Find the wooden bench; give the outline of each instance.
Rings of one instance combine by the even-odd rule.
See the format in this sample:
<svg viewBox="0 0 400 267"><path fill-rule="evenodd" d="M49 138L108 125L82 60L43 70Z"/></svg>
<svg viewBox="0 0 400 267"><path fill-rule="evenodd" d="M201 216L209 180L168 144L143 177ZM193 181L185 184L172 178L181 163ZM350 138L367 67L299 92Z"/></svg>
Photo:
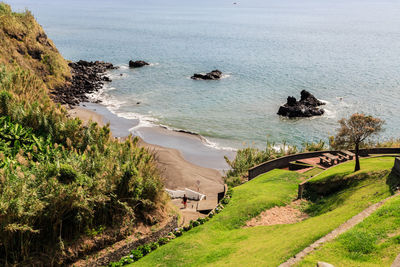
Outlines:
<svg viewBox="0 0 400 267"><path fill-rule="evenodd" d="M334 164L329 158L322 156L318 158L320 158L320 165L327 167L333 166Z"/></svg>
<svg viewBox="0 0 400 267"><path fill-rule="evenodd" d="M349 160L349 156L339 153L337 153L337 161L340 162L344 162L348 160Z"/></svg>
<svg viewBox="0 0 400 267"><path fill-rule="evenodd" d="M325 153L322 155L329 159L332 163L332 165L336 164L337 162L337 157L329 153Z"/></svg>

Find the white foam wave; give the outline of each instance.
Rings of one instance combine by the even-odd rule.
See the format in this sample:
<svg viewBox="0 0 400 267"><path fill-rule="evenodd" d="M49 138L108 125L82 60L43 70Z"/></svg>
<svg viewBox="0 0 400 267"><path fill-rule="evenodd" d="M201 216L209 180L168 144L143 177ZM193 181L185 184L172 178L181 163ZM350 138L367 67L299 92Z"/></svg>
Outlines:
<svg viewBox="0 0 400 267"><path fill-rule="evenodd" d="M236 151L237 151L237 149L230 147L222 146L215 142L210 141L210 140L203 136L194 132L189 131L177 128L171 127L167 125L159 124L153 124L153 126L160 126L170 131L179 132L183 134L191 134L197 136L198 136L202 143L206 146L217 150ZM137 126L133 128L139 128L139 126Z"/></svg>
<svg viewBox="0 0 400 267"><path fill-rule="evenodd" d="M127 65L122 65L118 66L120 68L118 69L124 70L128 70L129 68L129 66Z"/></svg>
<svg viewBox="0 0 400 267"><path fill-rule="evenodd" d="M231 74L223 74L221 78L221 79L225 79L231 77Z"/></svg>
<svg viewBox="0 0 400 267"><path fill-rule="evenodd" d="M208 139L203 137L204 139L204 143L205 145L214 149L218 150L233 151L233 152L237 151L237 149L230 147L225 146L221 146L218 144L209 140Z"/></svg>
<svg viewBox="0 0 400 267"><path fill-rule="evenodd" d="M112 95L107 92L117 89L109 85L104 85L102 89L98 90L98 91L88 95L89 99L94 102L100 100L101 102L110 112L119 117L129 119L134 119L138 120L138 124L128 130L137 136L142 137L138 129L145 127L155 127L160 126L166 128L167 130L184 133L186 130L174 128L169 126L160 124L157 119L151 116L145 115L140 114L132 112L120 112L119 109L127 102L118 99ZM192 133L193 135L197 135L204 145L217 150L236 151L237 149L230 147L221 146L217 143L209 140L203 136L196 133ZM191 134L191 132L187 132L187 134Z"/></svg>

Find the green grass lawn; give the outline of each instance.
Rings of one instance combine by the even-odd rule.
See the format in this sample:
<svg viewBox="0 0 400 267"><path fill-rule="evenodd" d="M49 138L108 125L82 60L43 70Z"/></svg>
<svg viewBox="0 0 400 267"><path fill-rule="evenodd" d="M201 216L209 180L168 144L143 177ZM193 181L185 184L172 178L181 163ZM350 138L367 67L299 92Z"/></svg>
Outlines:
<svg viewBox="0 0 400 267"><path fill-rule="evenodd" d="M306 178L304 179L308 179L323 172L324 170L324 169L317 167L315 167L303 173L303 176Z"/></svg>
<svg viewBox="0 0 400 267"><path fill-rule="evenodd" d="M355 161L349 161L328 169L327 170L311 179L310 182L314 182L318 181L319 182L325 180L334 179L340 177L346 176L350 174L356 175L361 172L365 173L366 172L370 172L380 170L387 170L392 168L394 164L394 157L374 157L372 158L368 158L360 159L361 170L359 172L353 173L354 169Z"/></svg>
<svg viewBox="0 0 400 267"><path fill-rule="evenodd" d="M321 261L328 262L336 266L390 266L396 257L400 252L400 197L398 196L386 203L369 217L359 224L345 233L341 235L331 242L327 243L317 250L303 259L297 266L315 266L316 262Z"/></svg>
<svg viewBox="0 0 400 267"><path fill-rule="evenodd" d="M300 174L293 172L281 170L275 170L260 176L241 186L234 188L234 195L229 205L209 222L194 229L148 255L134 264L138 266L233 266L277 266L338 226L370 205L390 196L389 188L386 184L386 179L388 172L378 174L363 181L354 186L322 200L309 206L308 211L314 216L306 220L295 224L286 225L264 226L249 228L241 228L247 220L258 215L262 211L277 205L283 205L293 199L296 195ZM331 169L338 168L341 172L342 166L338 166ZM385 169L388 164L384 164Z"/></svg>

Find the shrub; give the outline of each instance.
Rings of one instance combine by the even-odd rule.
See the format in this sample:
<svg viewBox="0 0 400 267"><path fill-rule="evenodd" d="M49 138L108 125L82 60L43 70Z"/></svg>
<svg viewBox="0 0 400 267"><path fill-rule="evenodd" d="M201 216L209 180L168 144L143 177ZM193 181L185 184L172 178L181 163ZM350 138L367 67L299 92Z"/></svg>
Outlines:
<svg viewBox="0 0 400 267"><path fill-rule="evenodd" d="M71 165L67 164L61 164L59 169L59 173L58 180L62 183L66 184L74 182L77 178L78 177L78 173L76 171Z"/></svg>
<svg viewBox="0 0 400 267"><path fill-rule="evenodd" d="M225 205L229 203L230 199L231 198L226 197L222 199L221 203Z"/></svg>
<svg viewBox="0 0 400 267"><path fill-rule="evenodd" d="M161 246L167 244L169 241L169 239L164 237L162 239L161 237L158 241L158 244Z"/></svg>
<svg viewBox="0 0 400 267"><path fill-rule="evenodd" d="M134 262L134 259L129 256L125 257L123 257L119 262L123 264L121 265L126 265Z"/></svg>
<svg viewBox="0 0 400 267"><path fill-rule="evenodd" d="M143 254L141 250L137 249L131 251L131 255L130 257L133 261L137 261L143 257Z"/></svg>
<svg viewBox="0 0 400 267"><path fill-rule="evenodd" d="M143 256L144 256L150 253L152 250L149 244L145 244L145 245L140 246L136 249L139 250L142 252Z"/></svg>
<svg viewBox="0 0 400 267"><path fill-rule="evenodd" d="M154 242L150 244L151 251L152 250L156 250L159 246L158 242Z"/></svg>

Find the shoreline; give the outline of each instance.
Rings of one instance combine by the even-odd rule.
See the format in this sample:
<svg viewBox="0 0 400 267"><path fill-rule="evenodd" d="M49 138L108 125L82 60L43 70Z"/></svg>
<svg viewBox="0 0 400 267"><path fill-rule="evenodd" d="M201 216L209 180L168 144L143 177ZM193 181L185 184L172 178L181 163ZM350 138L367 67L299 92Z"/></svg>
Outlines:
<svg viewBox="0 0 400 267"><path fill-rule="evenodd" d="M140 140L139 144L149 149L155 156L158 168L164 181L165 188L174 190L188 188L206 195L212 199L216 198L218 193L224 190L224 183L222 175L228 168L223 156L230 153L229 157L234 157L234 152L214 149L207 146L203 142L197 135L169 130L162 127L141 127L134 131L134 136L138 136ZM108 124L114 137L121 138L128 136L133 128L139 124L139 120L122 118L112 113L104 106L100 104L88 103L81 103L81 105L68 110L71 117L79 117L85 124L90 120L103 126Z"/></svg>
<svg viewBox="0 0 400 267"><path fill-rule="evenodd" d="M139 119L128 119L120 117L108 110L106 106L100 104L88 102L84 102L78 106L73 108L83 120L91 118L101 125L109 124L110 129L114 137L125 137L131 134L140 137L144 142L155 145L180 151L183 158L193 164L206 168L216 169L223 174L229 169L229 165L225 162L224 155L232 160L235 156L236 152L230 150L218 149L208 145L205 138L198 134L181 130L176 130L163 126L139 126Z"/></svg>

